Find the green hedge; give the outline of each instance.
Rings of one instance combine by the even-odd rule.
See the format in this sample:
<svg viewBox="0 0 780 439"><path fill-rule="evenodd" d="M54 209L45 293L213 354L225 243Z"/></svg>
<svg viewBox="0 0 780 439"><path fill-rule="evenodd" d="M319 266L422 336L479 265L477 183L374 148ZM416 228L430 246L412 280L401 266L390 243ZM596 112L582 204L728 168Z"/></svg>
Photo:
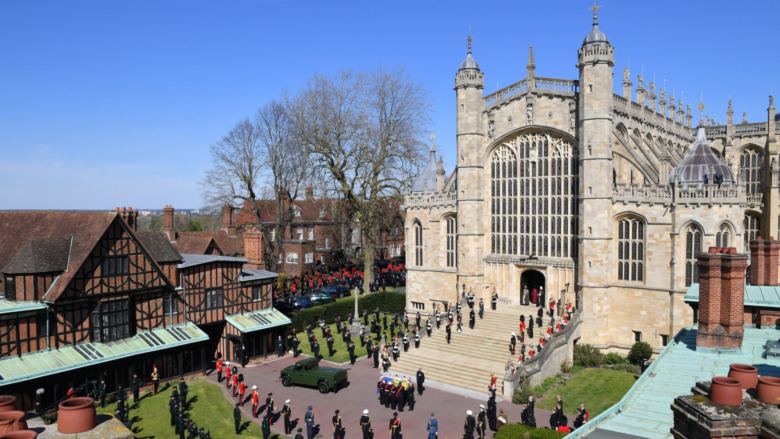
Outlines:
<svg viewBox="0 0 780 439"><path fill-rule="evenodd" d="M316 327L320 319L325 319L328 324L335 322L336 317L340 316L343 322L348 317L349 313L354 312L354 296L347 299L339 300L333 303L325 305L315 306L298 311L291 318L291 323L290 328L294 328L298 331L303 331L306 325L310 324L314 327ZM374 310L378 307L382 312L401 313L405 312L406 300L406 294L402 293L388 292L377 292L360 296L358 302L358 311L361 316L364 308L370 313L369 322Z"/></svg>
<svg viewBox="0 0 780 439"><path fill-rule="evenodd" d="M518 423L508 423L502 427L495 435L495 439L521 439L527 437L531 439L559 439L564 437L568 434L544 428L534 428Z"/></svg>

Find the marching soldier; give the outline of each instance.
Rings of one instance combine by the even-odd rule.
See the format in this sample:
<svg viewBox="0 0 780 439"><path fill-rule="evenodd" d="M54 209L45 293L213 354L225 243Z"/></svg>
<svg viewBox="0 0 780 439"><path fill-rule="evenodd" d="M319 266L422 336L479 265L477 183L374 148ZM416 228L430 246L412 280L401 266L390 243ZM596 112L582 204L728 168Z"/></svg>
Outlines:
<svg viewBox="0 0 780 439"><path fill-rule="evenodd" d="M284 423L285 434L291 434L291 414L290 399L287 399L283 407L282 412Z"/></svg>
<svg viewBox="0 0 780 439"><path fill-rule="evenodd" d="M246 385L242 379L239 385L239 392L238 390L239 400L240 404L243 406L245 402L245 398Z"/></svg>
<svg viewBox="0 0 780 439"><path fill-rule="evenodd" d="M312 412L311 413L312 407L310 404L305 415L305 423L307 430L307 439L314 439L314 429L315 425L314 420L314 416Z"/></svg>
<svg viewBox="0 0 780 439"><path fill-rule="evenodd" d="M414 389L415 385L411 383L410 382L408 386L405 390L405 395L406 401L410 411L414 411L415 402Z"/></svg>
<svg viewBox="0 0 780 439"><path fill-rule="evenodd" d="M391 403L390 400L391 400L392 388L392 383L391 381L387 381L384 385L383 391L385 398L385 402L384 407L389 408Z"/></svg>
<svg viewBox="0 0 780 439"><path fill-rule="evenodd" d="M266 399L266 413L270 416L271 416L270 424L272 424L273 420L274 406L274 400L272 396L272 393L269 393L267 398Z"/></svg>
<svg viewBox="0 0 780 439"><path fill-rule="evenodd" d="M380 378L377 383L377 392L379 395L379 401L381 405L385 405L384 388L384 381L380 376Z"/></svg>
<svg viewBox="0 0 780 439"><path fill-rule="evenodd" d="M343 439L344 435L343 434L343 427L341 418L339 415L339 410L337 409L332 419L334 439Z"/></svg>
<svg viewBox="0 0 780 439"><path fill-rule="evenodd" d="M390 405L391 409L396 410L398 401L397 400L397 388L395 387L399 387L394 383L393 383L390 388L390 395L389 393L390 401Z"/></svg>
<svg viewBox="0 0 780 439"><path fill-rule="evenodd" d="M390 420L389 425L390 435L390 439L401 439L401 421L397 418L398 414L397 412L393 412L393 418Z"/></svg>
<svg viewBox="0 0 780 439"><path fill-rule="evenodd" d="M176 418L177 417L179 413L178 409L178 405L174 398L172 396L171 399L169 403L170 423L171 426L175 426Z"/></svg>
<svg viewBox="0 0 780 439"><path fill-rule="evenodd" d="M226 381L226 388L228 389L230 388L231 378L231 374L230 363L226 361L225 363Z"/></svg>
<svg viewBox="0 0 780 439"><path fill-rule="evenodd" d="M184 439L185 434L185 421L183 415L184 414L180 412L177 417L176 420L175 433L178 435L179 439Z"/></svg>
<svg viewBox="0 0 780 439"><path fill-rule="evenodd" d="M474 439L473 436L476 424L471 410L467 410L467 415L464 422L464 439Z"/></svg>
<svg viewBox="0 0 780 439"><path fill-rule="evenodd" d="M252 403L252 409L253 417L257 419L257 410L259 399L259 395L257 391L257 386L253 384L252 390L253 390L251 395Z"/></svg>
<svg viewBox="0 0 780 439"><path fill-rule="evenodd" d="M516 341L516 337L514 332L511 333L510 342L510 351L512 356L516 355L515 354Z"/></svg>
<svg viewBox="0 0 780 439"><path fill-rule="evenodd" d="M372 434L371 423L370 417L368 416L369 410L364 408L363 415L360 419L360 425L363 437L363 439L371 439Z"/></svg>
<svg viewBox="0 0 780 439"><path fill-rule="evenodd" d="M192 421L190 421L188 428L188 439L196 439L197 431L197 425Z"/></svg>
<svg viewBox="0 0 780 439"><path fill-rule="evenodd" d="M495 398L491 395L488 400L488 407L487 414L488 424L491 431L497 431L497 409L496 405Z"/></svg>
<svg viewBox="0 0 780 439"><path fill-rule="evenodd" d="M485 409L484 405L480 404L481 411L478 415L477 420L477 433L479 439L485 439L486 427L486 416Z"/></svg>

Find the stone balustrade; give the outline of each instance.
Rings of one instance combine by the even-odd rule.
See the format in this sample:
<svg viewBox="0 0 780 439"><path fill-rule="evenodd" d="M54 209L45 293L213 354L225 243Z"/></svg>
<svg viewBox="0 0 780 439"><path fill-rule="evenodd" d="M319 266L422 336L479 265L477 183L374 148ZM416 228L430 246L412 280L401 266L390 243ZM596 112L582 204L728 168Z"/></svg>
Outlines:
<svg viewBox="0 0 780 439"><path fill-rule="evenodd" d="M533 84L531 88L527 78L508 86L488 95L483 98L486 106L489 107L519 98L523 96L533 89L540 93L549 94L560 96L572 96L578 92L578 81L565 79L555 78L536 77L532 78Z"/></svg>
<svg viewBox="0 0 780 439"><path fill-rule="evenodd" d="M723 204L762 203L762 194L746 195L744 184L726 185L709 184L683 185L676 187L669 185L643 185L617 184L613 186L613 202L628 204L689 204L693 203L700 204Z"/></svg>
<svg viewBox="0 0 780 439"><path fill-rule="evenodd" d="M406 194L402 208L403 209L411 207L441 205L454 204L457 200L457 196L456 192L414 192Z"/></svg>

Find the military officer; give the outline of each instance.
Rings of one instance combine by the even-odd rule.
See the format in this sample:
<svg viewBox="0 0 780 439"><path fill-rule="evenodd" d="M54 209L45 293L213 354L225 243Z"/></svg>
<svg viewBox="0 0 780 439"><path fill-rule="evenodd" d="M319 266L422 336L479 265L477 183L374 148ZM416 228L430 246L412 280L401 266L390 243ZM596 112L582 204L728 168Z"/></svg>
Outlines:
<svg viewBox="0 0 780 439"><path fill-rule="evenodd" d="M428 337L431 337L432 329L432 324L429 317L427 320L426 326L427 334Z"/></svg>
<svg viewBox="0 0 780 439"><path fill-rule="evenodd" d="M314 439L314 428L315 426L313 413L311 411L313 406L309 405L304 419L307 430L307 439Z"/></svg>
<svg viewBox="0 0 780 439"><path fill-rule="evenodd" d="M274 407L274 403L273 394L269 393L266 399L266 412L270 417L271 415L271 420L269 421L272 425L273 419Z"/></svg>
<svg viewBox="0 0 780 439"><path fill-rule="evenodd" d="M424 389L423 384L424 384L425 376L421 368L418 368L417 375L416 373L417 388L418 394L421 395Z"/></svg>
<svg viewBox="0 0 780 439"><path fill-rule="evenodd" d="M340 411L337 409L332 419L333 429L333 433L334 439L343 439L344 435L344 431L343 427L342 420L339 414Z"/></svg>
<svg viewBox="0 0 780 439"><path fill-rule="evenodd" d="M401 439L401 423L397 416L398 416L398 412L393 412L393 418L390 420L389 425L390 435L390 439Z"/></svg>
<svg viewBox="0 0 780 439"><path fill-rule="evenodd" d="M480 412L477 418L477 433L479 439L485 439L486 425L486 414L484 405L480 404Z"/></svg>
<svg viewBox="0 0 780 439"><path fill-rule="evenodd" d="M464 422L464 439L474 439L473 432L474 434L476 423L471 410L467 410L467 415Z"/></svg>
<svg viewBox="0 0 780 439"><path fill-rule="evenodd" d="M429 421L428 422L427 427L428 435L428 439L437 439L438 427L438 422L435 418L435 417L434 413L431 413L431 416Z"/></svg>
<svg viewBox="0 0 780 439"><path fill-rule="evenodd" d="M291 434L291 412L290 399L287 399L281 413L282 413L284 422L284 428L285 434Z"/></svg>
<svg viewBox="0 0 780 439"><path fill-rule="evenodd" d="M372 433L370 416L369 418L368 413L369 413L368 409L364 409L362 417L360 419L360 425L363 437L363 439L371 439L371 433Z"/></svg>

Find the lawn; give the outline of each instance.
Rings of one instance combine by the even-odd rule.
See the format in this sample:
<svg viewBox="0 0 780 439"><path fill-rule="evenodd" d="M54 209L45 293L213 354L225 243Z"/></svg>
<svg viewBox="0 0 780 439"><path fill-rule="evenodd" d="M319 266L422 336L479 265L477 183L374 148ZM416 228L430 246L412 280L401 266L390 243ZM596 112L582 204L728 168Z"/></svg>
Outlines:
<svg viewBox="0 0 780 439"><path fill-rule="evenodd" d="M334 342L334 354L331 358L329 354L328 348L319 325L314 330L314 334L320 345L320 354L324 360L330 361L336 363L344 363L349 361L349 354L346 345L343 341L341 334L337 333L335 322L334 324L328 325L331 329ZM298 333L298 340L300 341L299 348L302 354L306 355L313 356L307 337L306 332ZM355 346L355 354L358 359L366 355L365 347L360 346L359 334L351 334L352 339Z"/></svg>
<svg viewBox="0 0 780 439"><path fill-rule="evenodd" d="M578 373L564 385L556 387L548 391L535 407L551 411L557 402L556 396L560 395L564 403L564 412L568 415L576 416L580 404L584 403L592 419L619 401L635 382L637 378L635 374L603 368L587 368Z"/></svg>
<svg viewBox="0 0 780 439"><path fill-rule="evenodd" d="M221 388L204 380L196 378L187 381L189 388L188 400L190 409L186 411L185 417L190 418L197 424L198 428L203 427L210 432L212 438L227 438L231 437L258 438L262 437L259 425L253 423L246 417L242 416L242 431L240 436L235 435L233 416L233 404L223 396ZM133 432L137 438L159 439L175 437L174 428L170 426L170 416L168 404L173 387L166 382L156 396L151 396L151 390L143 395L138 403L133 403L130 395L131 408L129 417L133 422ZM113 413L117 404L111 404L102 409L98 404L97 413Z"/></svg>

